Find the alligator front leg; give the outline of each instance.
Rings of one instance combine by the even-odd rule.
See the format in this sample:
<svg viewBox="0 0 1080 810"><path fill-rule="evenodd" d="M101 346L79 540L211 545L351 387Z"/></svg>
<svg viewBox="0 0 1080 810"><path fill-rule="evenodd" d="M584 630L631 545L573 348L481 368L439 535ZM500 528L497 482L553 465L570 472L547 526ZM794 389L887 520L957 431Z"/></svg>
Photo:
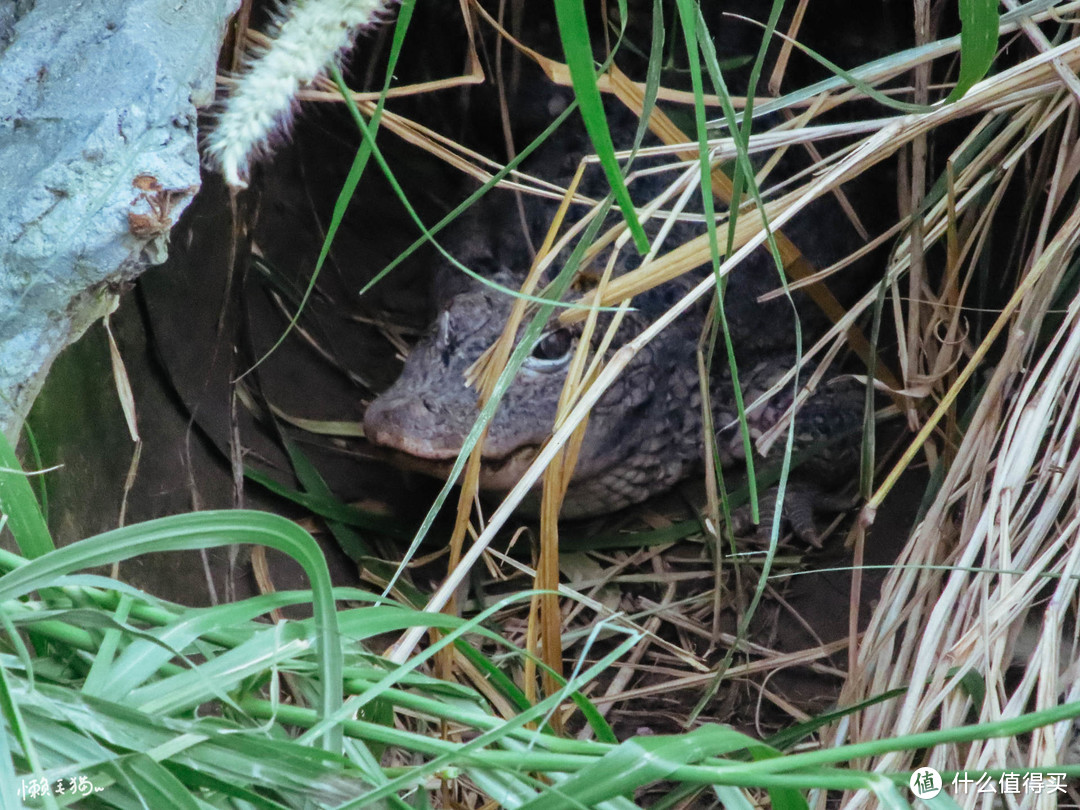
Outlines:
<svg viewBox="0 0 1080 810"><path fill-rule="evenodd" d="M858 500L857 496L828 492L809 481L796 479L790 483L785 493L781 517L782 521L781 528L788 527L801 540L811 546L820 547L821 542L816 519L817 515L839 513L853 508ZM759 501L759 512L760 522L754 523L749 504L745 504L732 511L731 531L735 537L758 536L768 536L775 518L778 491L775 486L761 493Z"/></svg>

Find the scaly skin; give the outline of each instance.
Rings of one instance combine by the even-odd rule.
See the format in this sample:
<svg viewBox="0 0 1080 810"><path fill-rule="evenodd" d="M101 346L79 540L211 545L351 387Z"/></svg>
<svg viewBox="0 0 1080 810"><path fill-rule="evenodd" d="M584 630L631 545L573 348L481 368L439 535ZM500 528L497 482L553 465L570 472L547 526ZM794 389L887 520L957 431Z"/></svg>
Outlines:
<svg viewBox="0 0 1080 810"><path fill-rule="evenodd" d="M703 435L696 349L707 308L701 305L668 327L639 353L593 408L562 515L569 518L612 512L664 491L702 467ZM450 296L429 332L409 354L400 378L371 404L365 416L365 434L370 441L412 457L409 465L445 478L478 414L476 390L465 385L465 372L502 332L512 302L506 295L474 283ZM551 432L569 361L580 334L580 326L561 330L552 322L498 407L483 447L482 490L503 494L513 486ZM781 298L762 305L756 297L778 285L772 258L759 250L731 275L724 299L747 405L791 367L794 359L794 323L790 301ZM515 232L514 204L507 194L475 208L456 252L470 265L492 275L521 273L530 260ZM856 386L820 389L798 415L796 450L824 446L829 438L858 428L863 395ZM731 379L722 350L717 355L710 394L722 465L742 463L743 451ZM686 291L691 278L668 283L635 299L612 344L611 352L642 331ZM750 415L751 436L756 437L774 423L791 402L790 388ZM812 259L832 261L838 249L822 251L831 238L818 218L816 230L806 234ZM822 318L812 306L800 306L803 333L807 340L823 328ZM534 228L545 223L551 207L526 199ZM679 225L671 235L678 241L696 233L695 226ZM835 451L821 470L838 468ZM848 441L842 454L851 455Z"/></svg>

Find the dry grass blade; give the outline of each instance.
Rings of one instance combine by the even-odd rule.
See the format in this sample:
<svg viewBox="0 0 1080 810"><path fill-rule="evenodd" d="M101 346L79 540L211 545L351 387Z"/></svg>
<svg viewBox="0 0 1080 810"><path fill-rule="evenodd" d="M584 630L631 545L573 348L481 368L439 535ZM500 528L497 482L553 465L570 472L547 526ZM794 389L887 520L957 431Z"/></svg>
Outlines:
<svg viewBox="0 0 1080 810"><path fill-rule="evenodd" d="M875 707L866 713L858 735L865 737L961 723L970 708L970 699L959 687L959 677L970 668L983 664L989 680L1003 681L1003 643L1015 619L1027 612L1044 589L1043 575L1062 576L1051 604L1066 605L1075 591L1075 554L1066 550L1077 542L1076 490L1080 480L1075 443L1079 404L1076 370L1080 365L1080 304L1074 300L1053 344L1007 408L1001 396L988 395L967 434L939 495L912 540L907 557L883 588L882 604L907 605L907 616L879 610L864 640L850 697L911 683L901 707ZM1006 356L995 375L999 392L1007 390L1006 378L1024 361L1029 337L1014 327ZM1072 233L1060 235L1059 249L1047 254L1042 266L1060 272L1063 255L1076 248L1079 214L1067 221ZM1001 644L979 656L965 655L960 636L974 629ZM970 492L959 530L952 527L950 519L961 492ZM896 753L879 761L879 769L904 768L907 757ZM1059 688L1043 688L1038 706L1055 705ZM965 767L944 752L933 765L943 769ZM991 700L983 708L983 721L1006 715ZM895 646L900 632L915 633L920 643ZM1041 675L1056 684L1057 669L1042 667ZM951 573L920 568L945 564L956 569ZM963 671L949 678L945 670L959 662ZM988 446L997 449L996 458L980 450ZM1006 759L999 755L992 766L1004 766Z"/></svg>
<svg viewBox="0 0 1080 810"><path fill-rule="evenodd" d="M383 126L406 142L422 149L483 184L491 180L496 172L504 168L501 164L456 142L452 139L405 117L384 109L381 121ZM554 200L563 200L566 190L555 184L515 170L499 183L499 187L531 194ZM309 91L305 98L324 101L341 102L341 95L327 79L319 78L314 85L326 88L318 91ZM362 99L365 94L353 94L359 110L369 115L375 110L376 102ZM573 201L586 204L595 203L590 198L576 195Z"/></svg>
<svg viewBox="0 0 1080 810"><path fill-rule="evenodd" d="M924 214L924 240L948 240L948 267L939 292L923 285L910 305L923 308L922 322L939 325L937 339L919 336L917 357L908 357L910 380L939 398L938 406L866 508L872 510L941 424L947 424L946 438L954 442L938 493L883 587L880 604L860 645L843 701L855 702L900 686L908 689L902 700L872 706L841 734L849 741L967 724L974 710L982 723L1056 705L1062 696L1078 694L1076 672L1062 669L1062 629L1067 608L1077 597L1080 464L1076 444L1080 418L1080 300L1072 296L1064 312L1052 313L1080 248L1080 209L1062 211L1061 187L1071 182L1077 114L1071 87L1060 79L1061 59L1075 71L1077 41L1068 41L980 84L963 106L990 111L953 157L971 148L979 151L948 179L947 194ZM1017 242L1017 282L1001 312L973 347L959 318L979 280L976 269L1010 183L1028 191ZM1010 738L975 743L965 749L938 747L925 763L944 771L1058 763L1071 734L1067 723L1037 732L1023 748ZM1041 617L1036 605L1045 600L1040 639L1019 686L1005 683L1008 654L1024 616ZM955 405L965 386L995 353L997 364L966 430L959 436ZM893 752L865 764L881 773L906 769L914 763L912 752ZM973 670L985 677L986 699L977 707L960 681ZM910 243L901 243L891 271L909 263ZM1008 110L1006 122L989 137L993 116ZM848 806L863 807L866 799L855 795ZM1031 177L1016 177L1019 166L1028 166Z"/></svg>
<svg viewBox="0 0 1080 810"><path fill-rule="evenodd" d="M607 619L638 632L642 632L648 642L659 647L682 664L698 673L706 673L710 671L708 667L692 653L653 633L626 616L614 613L602 603L594 599L587 594L561 583L557 588L560 596L573 599L580 608L594 611L599 617ZM517 570L529 577L535 579L537 572L532 568L492 548L488 553L504 565Z"/></svg>

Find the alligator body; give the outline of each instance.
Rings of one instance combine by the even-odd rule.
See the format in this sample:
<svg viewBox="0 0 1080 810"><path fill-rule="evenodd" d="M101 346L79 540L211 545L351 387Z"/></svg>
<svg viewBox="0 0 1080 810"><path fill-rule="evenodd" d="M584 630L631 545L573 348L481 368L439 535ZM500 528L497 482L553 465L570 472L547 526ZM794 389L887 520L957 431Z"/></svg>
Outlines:
<svg viewBox="0 0 1080 810"><path fill-rule="evenodd" d="M663 491L702 468L703 434L697 348L708 307L706 301L669 326L639 353L593 408L562 516L580 517L614 511ZM466 385L465 372L502 332L512 303L508 296L474 282L450 293L442 303L434 325L409 354L399 380L370 404L364 424L368 440L408 456L411 467L446 476L478 414L476 390ZM498 494L510 490L550 434L570 360L581 334L580 326L562 327L553 318L497 408L483 447L482 489ZM745 402L752 402L790 368L795 358L795 321L791 301L782 297L762 304L757 297L779 285L773 258L760 249L735 270L728 283L723 304L734 346ZM497 191L473 210L452 248L465 264L502 280L522 276L531 261L511 194ZM824 385L800 412L796 424L796 450L828 445L828 438L857 429L861 419L862 392L850 384L833 387ZM722 347L717 354L709 390L720 461L726 466L743 462L743 448L731 376ZM667 283L633 299L609 352L635 337L679 298L700 275ZM832 262L850 247L850 240L836 238L834 220L795 239L812 262ZM774 424L791 402L791 386L748 416L753 438ZM827 325L816 308L796 296L805 345ZM538 243L553 206L526 197L534 240ZM679 224L670 235L682 240L700 232L703 225ZM621 252L615 273L625 272L634 261L632 246ZM564 153L563 167L576 165L578 155ZM819 469L837 469L835 452Z"/></svg>

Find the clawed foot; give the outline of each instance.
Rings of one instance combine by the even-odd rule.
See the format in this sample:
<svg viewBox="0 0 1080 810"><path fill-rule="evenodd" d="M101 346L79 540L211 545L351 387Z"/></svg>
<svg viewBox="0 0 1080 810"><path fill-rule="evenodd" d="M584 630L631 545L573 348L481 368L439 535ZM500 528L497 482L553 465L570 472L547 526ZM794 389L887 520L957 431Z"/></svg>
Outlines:
<svg viewBox="0 0 1080 810"><path fill-rule="evenodd" d="M815 514L835 514L853 508L858 501L858 496L827 493L807 482L791 482L787 488L783 502L782 525L790 528L795 535L804 542L815 547L821 547L820 537L815 520ZM776 509L777 491L774 487L760 494L759 502L760 523L754 524L749 504L740 507L732 512L732 532L736 537L754 535L760 532L768 533L772 525Z"/></svg>

